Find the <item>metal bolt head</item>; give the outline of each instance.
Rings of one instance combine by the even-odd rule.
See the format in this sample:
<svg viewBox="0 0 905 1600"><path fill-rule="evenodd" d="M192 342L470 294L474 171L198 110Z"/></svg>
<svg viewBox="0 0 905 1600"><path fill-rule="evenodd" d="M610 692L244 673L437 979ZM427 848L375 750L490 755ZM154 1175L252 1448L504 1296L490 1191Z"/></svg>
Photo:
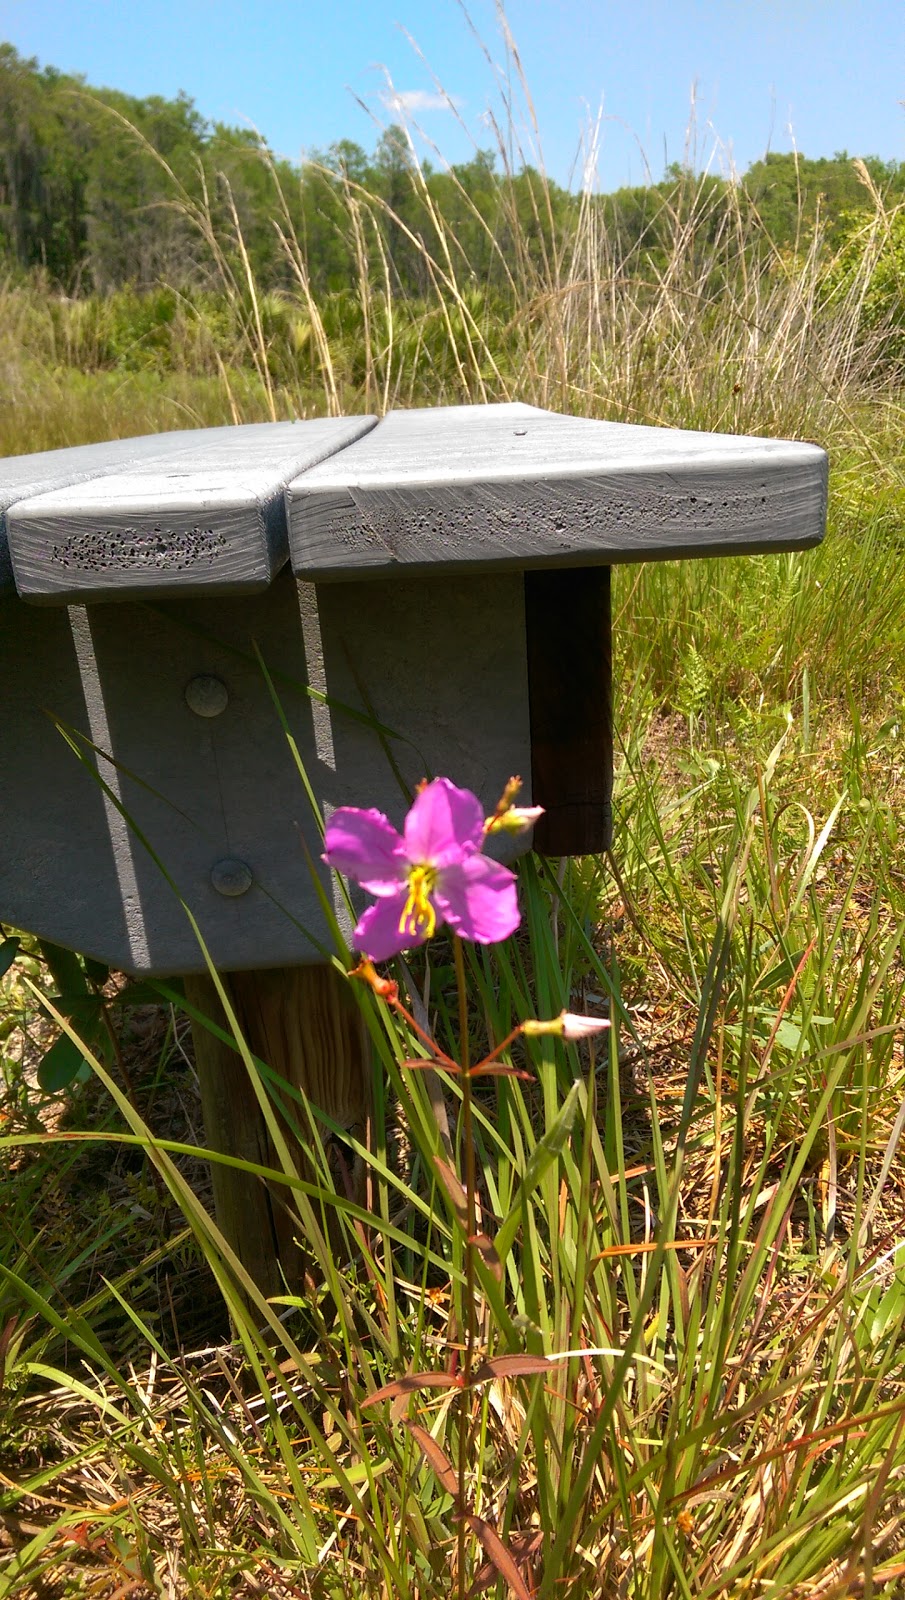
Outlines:
<svg viewBox="0 0 905 1600"><path fill-rule="evenodd" d="M210 880L213 888L220 894L226 897L238 897L244 895L252 885L254 880L252 871L246 863L237 858L223 858L214 865L211 871Z"/></svg>
<svg viewBox="0 0 905 1600"><path fill-rule="evenodd" d="M221 714L228 704L229 694L226 686L221 679L212 675L201 674L192 678L187 685L184 692L187 705L196 715L207 718L212 718Z"/></svg>

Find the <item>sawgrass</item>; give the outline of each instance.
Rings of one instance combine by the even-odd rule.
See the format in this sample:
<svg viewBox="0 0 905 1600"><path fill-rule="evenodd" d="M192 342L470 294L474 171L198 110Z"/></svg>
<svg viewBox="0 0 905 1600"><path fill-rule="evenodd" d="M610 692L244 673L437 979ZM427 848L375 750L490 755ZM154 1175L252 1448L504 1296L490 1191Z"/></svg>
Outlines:
<svg viewBox="0 0 905 1600"><path fill-rule="evenodd" d="M143 342L123 335L137 309L50 307L34 285L5 290L3 447L25 449L171 426L445 401L521 399L600 416L818 438L833 462L829 538L809 554L628 568L615 573L617 834L611 858L521 867L524 929L502 948L466 951L468 1054L475 1060L522 1019L573 1008L611 1016L603 1048L521 1040L512 1062L529 1075L478 1080L472 1107L481 1247L467 1263L460 1079L445 1079L451 1154L427 1077L402 1065L424 1049L404 1019L359 989L380 1069L367 1211L338 1194L314 1123L299 1106L299 1133L318 1179L306 1187L285 1157L282 1180L313 1254L313 1286L304 1302L264 1303L244 1277L211 1218L184 1008L175 991L130 1025L121 1042L128 1078L93 1059L94 1078L61 1101L35 1089L32 1064L55 1028L37 1003L48 982L29 949L4 982L4 1207L0 1235L0 1595L438 1597L460 1588L543 1597L896 1596L905 1584L905 1286L902 1245L903 737L902 395L877 333L860 329L871 262L831 306L821 296L821 245L781 258L741 208L703 255L708 187L689 176L665 262L613 260L589 202L576 234L540 255L509 225L508 296L479 293L441 216L429 267L434 296L402 304L388 295L378 220L350 185L346 213L362 244L360 284L343 305L313 299L300 243L286 238L297 289L269 305L242 271L241 240L217 241L218 295L146 321ZM441 942L399 976L414 1012L456 1060L463 1049L452 952ZM472 1270L474 1363L486 1375L464 1389L442 1379L458 1368ZM408 1372L432 1372L435 1386L371 1399ZM518 1373L502 1356L550 1357L547 1370Z"/></svg>
<svg viewBox="0 0 905 1600"><path fill-rule="evenodd" d="M492 1243L478 1257L476 1356L490 1374L465 1393L450 1384L370 1405L372 1393L409 1372L448 1373L462 1337L465 1242L456 1184L425 1076L401 1065L424 1051L407 1025L361 991L381 1071L371 1174L373 1201L365 1214L334 1190L329 1166L300 1109L299 1129L319 1180L307 1187L286 1170L322 1286L301 1303L257 1301L182 1168L195 1146L148 1105L174 1066L154 1065L137 1104L94 1062L111 1095L105 1117L85 1128L86 1090L64 1129L45 1130L33 1092L23 1097L1 1146L17 1171L3 1233L4 1314L20 1316L7 1341L3 1423L11 1537L3 1590L113 1592L127 1580L161 1593L233 1593L262 1579L279 1594L451 1594L458 1522L451 1465L468 1428L468 1513L496 1530L529 1592L580 1595L788 1594L897 1593L900 1587L905 1356L896 1150L901 1128L902 893L880 797L789 819L800 800L800 727L794 725L743 775L738 754L700 756L700 781L667 787L642 752L627 752L620 780L619 879L606 861L572 864L562 884L539 862L523 866L524 935L499 949L468 952L470 1059L528 1015L554 1015L564 1004L610 1014L613 1026L597 1056L546 1040L523 1041L515 1060L530 1077L487 1079L474 1104L480 1225ZM145 1151L162 1192L133 1168L132 1210L121 1201L67 1231L46 1190L84 1206L77 1167L99 1143L107 1166L123 1145ZM459 1054L454 979L442 944L431 954L432 1024L443 1047ZM238 1332L185 1350L189 1303L217 1285ZM506 1560L469 1535L468 1571L493 1581ZM518 1377L498 1358L524 1352L552 1357L548 1372ZM322 1208L333 1213L349 1257L328 1248ZM171 1254L169 1291L154 1287L154 1263ZM429 1429L436 1456L426 1464L415 1429ZM453 1077L444 1086L454 1126L460 1088ZM87 1293L85 1254L98 1265Z"/></svg>

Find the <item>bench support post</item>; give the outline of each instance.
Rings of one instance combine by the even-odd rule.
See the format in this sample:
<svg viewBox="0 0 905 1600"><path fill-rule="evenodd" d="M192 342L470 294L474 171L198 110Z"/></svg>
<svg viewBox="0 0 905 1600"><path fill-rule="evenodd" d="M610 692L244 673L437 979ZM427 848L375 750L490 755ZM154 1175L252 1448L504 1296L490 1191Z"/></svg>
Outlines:
<svg viewBox="0 0 905 1600"><path fill-rule="evenodd" d="M613 761L610 568L601 566L525 572L524 584L532 763L532 799L546 808L534 831L534 847L541 855L569 856L603 852L612 846Z"/></svg>
<svg viewBox="0 0 905 1600"><path fill-rule="evenodd" d="M224 980L242 1035L252 1053L362 1143L368 1139L371 1107L371 1063L365 1025L346 978L327 964L225 974ZM211 1167L217 1225L263 1294L303 1293L306 1270L310 1267L291 1189L214 1162ZM242 1057L197 1022L192 1027L207 1147L279 1170L280 1164ZM323 1126L320 1131L340 1194L346 1188L357 1202L364 1200L364 1165ZM185 977L186 997L199 1011L230 1032L213 982L207 974ZM312 1178L310 1167L286 1120L281 1119L300 1177ZM290 1117L306 1135L305 1111L287 1095L285 1102Z"/></svg>

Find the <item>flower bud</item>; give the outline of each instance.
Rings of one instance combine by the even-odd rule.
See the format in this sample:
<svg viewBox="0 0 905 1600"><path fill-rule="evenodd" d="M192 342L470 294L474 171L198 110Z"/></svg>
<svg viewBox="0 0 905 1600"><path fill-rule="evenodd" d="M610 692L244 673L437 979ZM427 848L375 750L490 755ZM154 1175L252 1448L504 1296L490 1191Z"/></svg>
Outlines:
<svg viewBox="0 0 905 1600"><path fill-rule="evenodd" d="M521 1024L521 1030L524 1035L531 1036L551 1035L562 1037L568 1042L577 1042L585 1038L591 1037L611 1026L609 1019L588 1017L563 1011L557 1018L545 1021L530 1019Z"/></svg>
<svg viewBox="0 0 905 1600"><path fill-rule="evenodd" d="M376 995L387 1000L391 1005L398 997L398 984L391 980L381 978L370 961L363 959L356 967L349 972L348 977L356 978L368 984Z"/></svg>
<svg viewBox="0 0 905 1600"><path fill-rule="evenodd" d="M610 1027L609 1019L572 1014L564 1011L561 1015L563 1038L569 1042L576 1042L595 1035Z"/></svg>
<svg viewBox="0 0 905 1600"><path fill-rule="evenodd" d="M543 814L544 808L540 806L524 807L512 806L488 819L485 824L485 830L488 835L502 832L516 834L523 832L532 827Z"/></svg>

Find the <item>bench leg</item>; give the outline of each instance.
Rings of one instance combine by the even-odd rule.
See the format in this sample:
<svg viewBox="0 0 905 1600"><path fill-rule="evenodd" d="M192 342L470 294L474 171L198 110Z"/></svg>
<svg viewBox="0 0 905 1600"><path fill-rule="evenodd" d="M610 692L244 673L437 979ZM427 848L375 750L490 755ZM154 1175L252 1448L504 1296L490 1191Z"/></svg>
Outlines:
<svg viewBox="0 0 905 1600"><path fill-rule="evenodd" d="M525 608L532 763L532 800L546 809L534 832L534 850L551 857L598 853L610 848L612 840L613 738L612 725L610 569L606 567L530 571L525 574Z"/></svg>
<svg viewBox="0 0 905 1600"><path fill-rule="evenodd" d="M346 979L327 964L233 973L224 978L241 1032L251 1052L364 1144L369 1136L371 1105L371 1062L366 1027ZM256 1284L265 1295L304 1292L305 1274L310 1265L290 1189L217 1163L211 1165L217 1224ZM197 1022L192 1025L207 1147L280 1170L280 1164L242 1057ZM338 1191L362 1203L365 1196L365 1165L324 1127L320 1128ZM214 984L207 974L185 978L186 996L197 1009L229 1032ZM302 1151L283 1122L300 1177L313 1177ZM307 1136L305 1112L287 1096L288 1112Z"/></svg>

